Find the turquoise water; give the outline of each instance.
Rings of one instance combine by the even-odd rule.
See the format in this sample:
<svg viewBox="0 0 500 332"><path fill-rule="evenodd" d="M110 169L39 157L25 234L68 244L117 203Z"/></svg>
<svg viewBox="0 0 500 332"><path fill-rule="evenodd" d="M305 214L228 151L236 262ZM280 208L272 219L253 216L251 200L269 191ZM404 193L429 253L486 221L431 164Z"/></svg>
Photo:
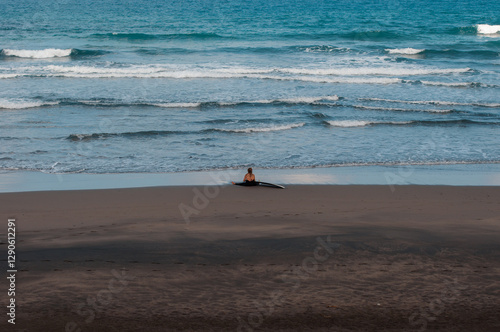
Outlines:
<svg viewBox="0 0 500 332"><path fill-rule="evenodd" d="M500 163L500 28L500 3L487 1L291 1L51 1L3 1L0 6L0 170L32 170L50 173L155 173L221 169L251 166L271 169L300 167L471 164Z"/></svg>

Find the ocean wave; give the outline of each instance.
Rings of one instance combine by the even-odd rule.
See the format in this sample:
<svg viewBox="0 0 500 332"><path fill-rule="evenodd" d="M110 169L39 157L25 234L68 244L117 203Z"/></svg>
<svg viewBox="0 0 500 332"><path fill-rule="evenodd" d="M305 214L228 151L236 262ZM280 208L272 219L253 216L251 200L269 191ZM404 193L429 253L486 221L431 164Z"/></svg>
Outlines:
<svg viewBox="0 0 500 332"><path fill-rule="evenodd" d="M363 127L373 123L375 122L366 121L354 120L341 120L339 121L326 121L326 123L332 126L339 127Z"/></svg>
<svg viewBox="0 0 500 332"><path fill-rule="evenodd" d="M453 87L462 88L472 88L485 87L489 86L489 85L477 82L450 82L430 81L425 81L423 80L419 82L424 85L435 86Z"/></svg>
<svg viewBox="0 0 500 332"><path fill-rule="evenodd" d="M284 76L262 75L254 75L253 78L266 79L272 80L293 81L297 81L317 83L323 83L340 84L344 83L349 84L395 84L403 82L400 78L384 77L343 77L339 76L334 78L323 77L305 76Z"/></svg>
<svg viewBox="0 0 500 332"><path fill-rule="evenodd" d="M146 138L166 136L180 134L190 134L194 132L188 131L169 131L153 130L151 131L125 132L121 133L103 133L81 134L71 134L65 138L72 141L86 141L102 139L117 137L132 138Z"/></svg>
<svg viewBox="0 0 500 332"><path fill-rule="evenodd" d="M325 121L328 125L336 127L361 127L377 125L394 126L402 126L406 125L413 126L454 126L458 125L462 126L469 125L489 125L500 126L500 122L483 121L479 121L464 119L457 119L453 120L423 120L401 121L377 121L355 120L347 120L329 121Z"/></svg>
<svg viewBox="0 0 500 332"><path fill-rule="evenodd" d="M185 103L146 103L145 105L158 107L165 108L197 108L201 107L202 103L200 102L187 102Z"/></svg>
<svg viewBox="0 0 500 332"><path fill-rule="evenodd" d="M236 133L243 133L266 132L286 130L301 127L305 125L305 123L295 123L297 124L280 125L276 125L268 127L260 127L228 129L216 128L205 129L198 131L182 131L160 130L141 131L135 132L111 133L74 134L71 134L66 137L67 140L78 142L82 142L94 140L99 140L111 138L126 138L130 139L137 138L150 138L177 135L183 135L207 133L219 132Z"/></svg>
<svg viewBox="0 0 500 332"><path fill-rule="evenodd" d="M271 166L261 165L258 169L277 170L302 169L353 167L387 166L391 167L396 166L427 166L450 165L477 165L500 164L500 160L496 159L471 159L467 160L455 159L437 159L435 160L399 160L377 161L350 161L331 163L326 162L299 164L280 166L281 165ZM28 165L15 167L2 165L0 171L20 171L18 170L40 172L48 174L71 174L75 173L92 174L121 174L144 173L157 174L164 173L165 170L154 169L152 170L116 169L118 168L99 169L94 167L91 169L83 169L78 166L68 170L60 169L49 165L44 168L38 167L35 165ZM175 172L214 171L225 171L237 169L248 166L248 164L236 166L211 166L213 167L196 166L191 169L180 169ZM8 162L15 159L9 158L0 158L0 160L4 160Z"/></svg>
<svg viewBox="0 0 500 332"><path fill-rule="evenodd" d="M296 105L303 104L318 104L322 101L337 101L341 98L335 94L330 96L312 97L300 97L281 99L270 99L241 101L227 102L208 102L209 105L228 106L251 105L281 104L289 104L293 105L298 104Z"/></svg>
<svg viewBox="0 0 500 332"><path fill-rule="evenodd" d="M456 27L449 30L448 30L450 34L459 35L477 35L475 34L484 35L493 35L493 36L500 33L500 25L478 24L470 26L468 26Z"/></svg>
<svg viewBox="0 0 500 332"><path fill-rule="evenodd" d="M314 119L323 119L330 118L330 116L326 114L319 112L310 112L306 111L305 114Z"/></svg>
<svg viewBox="0 0 500 332"><path fill-rule="evenodd" d="M404 48L403 48L401 49L386 49L384 50L390 54L398 54L413 55L421 53L425 51L425 49Z"/></svg>
<svg viewBox="0 0 500 332"><path fill-rule="evenodd" d="M480 121L465 119L456 119L454 120L434 120L436 121L431 120L413 121L410 123L414 125L433 126L453 126L457 125L461 126L470 125L491 125L496 126L500 125L500 122L488 121Z"/></svg>
<svg viewBox="0 0 500 332"><path fill-rule="evenodd" d="M423 120L401 121L362 121L356 120L334 121L327 121L328 125L339 127L359 127L377 125L383 125L388 126L392 125L397 126L435 126L439 127L456 126L477 125L500 126L500 122L488 121L480 121L464 119L457 119L453 120Z"/></svg>
<svg viewBox="0 0 500 332"><path fill-rule="evenodd" d="M296 68L289 68L277 69L274 71L290 74L310 75L329 76L365 76L369 75L380 76L411 76L434 75L459 74L464 73L469 73L473 71L471 68L448 68L444 69L434 68L408 68L386 67L355 67L353 68L322 68L318 69Z"/></svg>
<svg viewBox="0 0 500 332"><path fill-rule="evenodd" d="M500 164L500 160L490 159L485 160L443 160L421 161L396 161L374 162L354 162L332 163L327 163L319 165L309 166L298 166L292 167L288 166L284 167L276 167L276 169L286 169L290 168L295 169L319 168L340 167L355 167L378 166L426 166L449 165L459 165L482 164ZM269 167L269 169L274 169L273 167Z"/></svg>
<svg viewBox="0 0 500 332"><path fill-rule="evenodd" d="M224 118L220 118L218 119L206 120L197 122L197 123L210 124L218 124L216 125L223 124L225 125L230 124L242 124L257 123L261 125L264 124L271 123L271 124L276 122L276 120L272 118L260 118L240 119ZM218 129L208 129L211 130L219 131Z"/></svg>
<svg viewBox="0 0 500 332"><path fill-rule="evenodd" d="M478 24L477 27L477 33L480 34L496 34L500 33L500 25L494 25L482 24Z"/></svg>
<svg viewBox="0 0 500 332"><path fill-rule="evenodd" d="M454 35L476 35L477 33L477 26L464 26L462 27L457 27L451 28L447 30L448 33Z"/></svg>
<svg viewBox="0 0 500 332"><path fill-rule="evenodd" d="M246 133L261 132L265 132L278 131L287 130L304 126L306 124L304 123L297 123L295 124L281 125L277 125L269 127L254 127L250 128L232 129L214 129L213 131L227 132L238 133Z"/></svg>
<svg viewBox="0 0 500 332"><path fill-rule="evenodd" d="M35 108L39 107L56 105L60 102L37 101L29 100L5 99L0 99L0 109L20 109Z"/></svg>
<svg viewBox="0 0 500 332"><path fill-rule="evenodd" d="M95 57L100 56L111 53L110 51L100 50L77 49L73 48L71 54L70 53L71 58L80 58Z"/></svg>
<svg viewBox="0 0 500 332"><path fill-rule="evenodd" d="M347 53L352 50L349 48L337 47L325 45L319 45L305 46L301 45L293 46L278 46L274 47L241 45L243 46L232 46L216 47L212 49L208 49L171 47L166 48L162 47L154 48L155 47L142 48L135 50L136 53L155 56L158 55L183 54L204 53L208 51L216 53L236 53L238 54L243 53L266 54L283 54L300 52L311 53Z"/></svg>
<svg viewBox="0 0 500 332"><path fill-rule="evenodd" d="M1 51L2 55L9 57L29 58L38 59L49 58L66 57L70 56L73 49L60 49L48 48L50 49L36 50L24 50L4 49Z"/></svg>
<svg viewBox="0 0 500 332"><path fill-rule="evenodd" d="M312 97L300 97L280 99L259 100L255 101L248 102L246 103L257 104L280 103L289 104L313 104L317 103L321 101L337 101L341 98L340 97L336 95L330 95L332 96Z"/></svg>
<svg viewBox="0 0 500 332"><path fill-rule="evenodd" d="M0 79L10 79L20 77L24 75L20 74L8 74L0 73Z"/></svg>
<svg viewBox="0 0 500 332"><path fill-rule="evenodd" d="M309 97L300 97L281 99L248 100L232 101L208 101L180 102L160 101L156 102L150 101L129 101L109 99L78 100L68 99L63 99L55 101L45 102L45 104L50 105L59 104L63 106L68 105L74 105L98 107L117 107L140 106L167 108L180 108L178 109L191 108L220 107L237 107L247 105L278 105L282 104L291 105L299 105L306 104L315 105L335 105L330 102L338 101L342 98L334 94L329 96Z"/></svg>
<svg viewBox="0 0 500 332"><path fill-rule="evenodd" d="M217 39L225 39L231 37L227 37L214 33L184 33L162 34L138 33L119 33L115 32L113 33L104 33L94 34L90 36L92 37L102 39L127 40L125 41L140 41L163 40L188 39L202 40Z"/></svg>
<svg viewBox="0 0 500 332"><path fill-rule="evenodd" d="M306 46L308 47L303 46L297 47L298 50L309 53L324 53L322 52L331 53L343 53L351 51L351 49L349 48L341 47L337 47L325 45L316 45L314 46Z"/></svg>
<svg viewBox="0 0 500 332"><path fill-rule="evenodd" d="M383 107L371 106L357 105L353 105L352 107L360 109L373 110L387 111L404 112L418 112L439 113L449 113L454 112L454 110L446 109L415 109L397 108Z"/></svg>
<svg viewBox="0 0 500 332"><path fill-rule="evenodd" d="M358 82L377 83L381 80L385 83L399 82L397 76L417 76L462 74L474 72L471 68L430 68L380 67L359 67L319 68L315 69L307 68L250 68L240 67L218 68L180 68L176 66L154 64L150 65L132 65L125 67L114 66L104 67L77 65L56 65L21 67L16 68L16 73L3 72L3 74L23 76L46 77L104 78L165 78L180 79L203 78L246 78L313 81L339 83L348 82L351 77L368 76L356 80ZM389 76L392 81L388 82ZM330 78L337 75L335 79Z"/></svg>
<svg viewBox="0 0 500 332"><path fill-rule="evenodd" d="M75 48L67 49L60 49L48 48L50 49L34 50L26 50L22 49L18 50L12 49L4 49L0 51L0 55L6 57L28 58L33 59L44 59L66 57L78 58L93 57L103 55L110 52L99 50L91 50L73 49Z"/></svg>
<svg viewBox="0 0 500 332"><path fill-rule="evenodd" d="M417 104L443 105L444 106L474 106L490 108L500 108L500 103L476 103L478 102L468 103L455 102L445 101L433 101L435 100L427 101L401 100L396 100L380 98L359 98L359 100L370 101L390 102L393 103Z"/></svg>
<svg viewBox="0 0 500 332"><path fill-rule="evenodd" d="M444 58L458 59L471 58L475 61L482 59L497 59L500 55L499 51L484 49L475 49L465 50L449 48L450 49L423 49L404 48L400 49L385 49L385 52L388 52L390 54L398 55L404 58L424 58L428 59L431 58L435 58L439 59ZM455 45L455 47L459 47L459 45Z"/></svg>
<svg viewBox="0 0 500 332"><path fill-rule="evenodd" d="M442 57L451 58L456 58L461 59L465 57L470 57L475 60L480 59L495 59L500 56L500 52L496 51L488 50L468 50L446 49L441 50L437 49L431 49L423 51L423 53L427 58L431 57L444 58Z"/></svg>
<svg viewBox="0 0 500 332"><path fill-rule="evenodd" d="M173 67L158 65L135 65L127 67L109 67L79 66L49 65L41 67L24 67L19 69L23 71L16 75L20 76L55 77L84 78L167 78L180 79L203 78L243 78L251 75L272 72L272 69L230 68L225 68L213 69L209 68L203 69L180 69Z"/></svg>
<svg viewBox="0 0 500 332"><path fill-rule="evenodd" d="M384 122L374 121L354 120L339 120L335 121L327 121L325 122L331 126L338 127L343 127L347 128L352 127L363 127L373 125L401 125L410 124L411 122L412 121L404 122Z"/></svg>

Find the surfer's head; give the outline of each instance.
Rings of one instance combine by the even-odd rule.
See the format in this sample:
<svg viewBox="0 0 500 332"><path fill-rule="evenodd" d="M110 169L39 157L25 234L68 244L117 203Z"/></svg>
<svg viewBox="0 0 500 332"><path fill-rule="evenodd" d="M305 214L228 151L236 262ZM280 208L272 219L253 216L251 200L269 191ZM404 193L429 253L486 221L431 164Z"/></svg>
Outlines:
<svg viewBox="0 0 500 332"><path fill-rule="evenodd" d="M252 170L253 172L252 168L248 168L248 170L247 170L249 174L252 174Z"/></svg>

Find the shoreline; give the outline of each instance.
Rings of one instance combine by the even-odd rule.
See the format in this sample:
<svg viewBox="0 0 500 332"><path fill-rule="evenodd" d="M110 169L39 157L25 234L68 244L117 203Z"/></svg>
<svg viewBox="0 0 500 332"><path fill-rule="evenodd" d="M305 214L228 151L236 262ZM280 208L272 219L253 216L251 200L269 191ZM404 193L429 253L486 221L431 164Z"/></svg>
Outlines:
<svg viewBox="0 0 500 332"><path fill-rule="evenodd" d="M257 180L285 185L439 185L462 186L500 186L500 164L460 164L456 165L377 166L351 166L316 168L276 169L255 169ZM165 186L214 185L223 185L228 184L232 181L238 181L246 173L245 169L231 169L227 170L169 173L132 173L110 174L87 174L83 173L63 174L52 174L30 171L0 171L0 192L21 192L38 191L131 188Z"/></svg>
<svg viewBox="0 0 500 332"><path fill-rule="evenodd" d="M0 219L15 218L17 225L16 327L33 331L83 330L194 331L354 331L412 331L423 329L446 331L495 331L499 328L500 250L499 242L500 186L397 186L393 192L388 186L337 186L295 185L283 190L269 188L228 186L214 187L179 186L147 188L0 193ZM7 325L5 319L0 322L0 329Z"/></svg>

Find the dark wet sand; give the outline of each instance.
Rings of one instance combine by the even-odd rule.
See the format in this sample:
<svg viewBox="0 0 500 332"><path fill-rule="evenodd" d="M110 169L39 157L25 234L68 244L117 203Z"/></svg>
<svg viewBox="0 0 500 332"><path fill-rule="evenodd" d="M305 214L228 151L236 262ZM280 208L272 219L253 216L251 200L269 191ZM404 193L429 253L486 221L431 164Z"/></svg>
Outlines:
<svg viewBox="0 0 500 332"><path fill-rule="evenodd" d="M1 247L6 255L5 238L7 218L15 218L17 225L16 326L8 324L4 312L0 330L37 331L368 331L500 331L500 187L397 186L393 192L389 186L291 186L284 189L225 187L169 187L0 194L0 213L3 223ZM7 303L5 278L2 300Z"/></svg>

